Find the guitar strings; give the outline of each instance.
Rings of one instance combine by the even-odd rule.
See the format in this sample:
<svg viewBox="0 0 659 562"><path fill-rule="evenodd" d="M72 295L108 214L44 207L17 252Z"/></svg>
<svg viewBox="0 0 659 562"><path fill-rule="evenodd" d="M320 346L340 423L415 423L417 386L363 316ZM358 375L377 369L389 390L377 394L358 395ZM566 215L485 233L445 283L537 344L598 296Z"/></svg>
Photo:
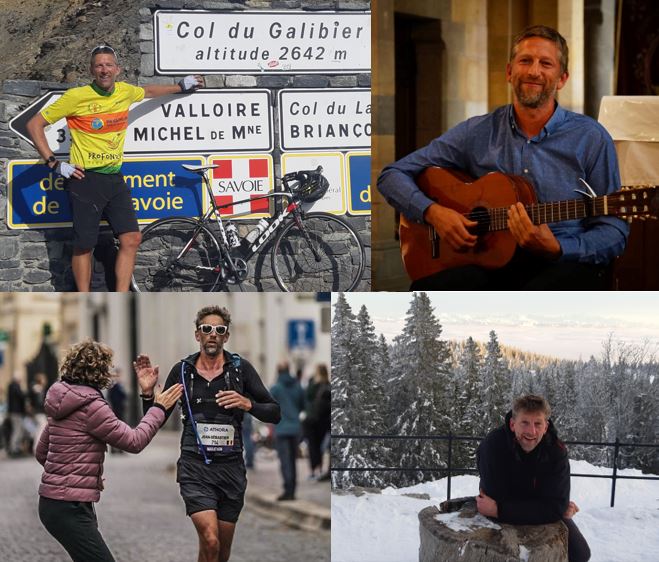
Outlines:
<svg viewBox="0 0 659 562"><path fill-rule="evenodd" d="M534 224L541 224L588 217L586 202L578 200L568 200L570 201L542 203L531 205L525 205L524 208ZM484 221L489 222L489 230L507 229L509 207L498 207L467 213L461 213L463 217L479 222ZM603 214L605 209L605 202L601 198L592 201L591 209L593 214Z"/></svg>

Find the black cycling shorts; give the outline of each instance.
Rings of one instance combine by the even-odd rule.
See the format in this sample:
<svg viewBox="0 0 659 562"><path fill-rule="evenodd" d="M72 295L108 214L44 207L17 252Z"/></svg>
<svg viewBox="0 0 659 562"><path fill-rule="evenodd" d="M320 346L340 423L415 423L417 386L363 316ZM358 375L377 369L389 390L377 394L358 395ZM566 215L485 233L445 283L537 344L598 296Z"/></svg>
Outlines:
<svg viewBox="0 0 659 562"><path fill-rule="evenodd" d="M65 183L65 188L69 195L69 200L72 212L74 237L73 246L80 249L91 249L96 246L101 218L107 219L115 235L139 231L130 191L121 174L103 174L86 170L84 178L80 179L69 178Z"/></svg>
<svg viewBox="0 0 659 562"><path fill-rule="evenodd" d="M246 472L242 455L233 456L228 458L216 457L209 465L205 464L202 457L184 455L177 461L177 481L180 487L180 492L186 507L186 512L188 516L200 511L215 510L219 520L233 523L237 522L244 503L244 497L247 483Z"/></svg>

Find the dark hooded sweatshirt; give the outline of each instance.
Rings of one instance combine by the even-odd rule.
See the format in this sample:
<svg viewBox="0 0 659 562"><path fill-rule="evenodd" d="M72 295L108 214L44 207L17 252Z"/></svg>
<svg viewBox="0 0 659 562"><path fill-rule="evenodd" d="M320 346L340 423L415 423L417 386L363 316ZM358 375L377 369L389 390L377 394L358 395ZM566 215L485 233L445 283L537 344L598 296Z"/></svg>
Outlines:
<svg viewBox="0 0 659 562"><path fill-rule="evenodd" d="M543 524L555 522L561 519L568 506L570 491L570 470L566 446L558 439L555 429L550 419L548 430L536 448L529 453L524 452L518 444L509 424L513 412L506 414L505 425L490 432L477 450L477 463L480 476L480 489L497 502L499 521L515 524Z"/></svg>

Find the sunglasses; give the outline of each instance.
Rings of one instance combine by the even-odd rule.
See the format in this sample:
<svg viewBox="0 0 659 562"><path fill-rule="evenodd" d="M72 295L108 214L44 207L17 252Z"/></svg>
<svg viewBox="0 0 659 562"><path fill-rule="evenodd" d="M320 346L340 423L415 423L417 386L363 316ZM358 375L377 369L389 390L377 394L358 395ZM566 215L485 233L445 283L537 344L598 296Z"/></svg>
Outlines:
<svg viewBox="0 0 659 562"><path fill-rule="evenodd" d="M225 335L228 330L228 327L224 325L218 325L202 324L197 327L198 331L199 330L205 335L210 335L214 330L217 335L221 336Z"/></svg>
<svg viewBox="0 0 659 562"><path fill-rule="evenodd" d="M103 53L112 53L116 58L116 53L114 49L108 45L101 44L93 48L91 52L91 56L92 56L100 52Z"/></svg>

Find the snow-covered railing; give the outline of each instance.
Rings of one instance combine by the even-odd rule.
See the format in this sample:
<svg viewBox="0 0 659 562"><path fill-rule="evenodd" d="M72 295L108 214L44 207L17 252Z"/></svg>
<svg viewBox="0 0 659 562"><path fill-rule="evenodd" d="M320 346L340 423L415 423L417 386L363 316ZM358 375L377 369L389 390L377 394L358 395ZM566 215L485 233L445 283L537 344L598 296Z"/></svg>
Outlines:
<svg viewBox="0 0 659 562"><path fill-rule="evenodd" d="M450 433L446 435L383 435L331 434L331 440L361 439L366 440L417 440L448 441L448 449L445 467L330 467L332 472L422 472L436 472L445 473L447 477L447 500L451 500L451 475L458 474L479 473L476 468L452 467L452 446L454 441L481 441L485 437L461 436ZM641 480L659 480L659 476L640 476L618 475L618 461L620 448L650 448L659 449L659 443L625 443L617 440L613 442L563 441L567 445L577 445L607 447L614 447L612 475L599 475L591 474L571 473L571 476L589 478L603 478L612 480L610 508L615 506L616 481L620 479Z"/></svg>

